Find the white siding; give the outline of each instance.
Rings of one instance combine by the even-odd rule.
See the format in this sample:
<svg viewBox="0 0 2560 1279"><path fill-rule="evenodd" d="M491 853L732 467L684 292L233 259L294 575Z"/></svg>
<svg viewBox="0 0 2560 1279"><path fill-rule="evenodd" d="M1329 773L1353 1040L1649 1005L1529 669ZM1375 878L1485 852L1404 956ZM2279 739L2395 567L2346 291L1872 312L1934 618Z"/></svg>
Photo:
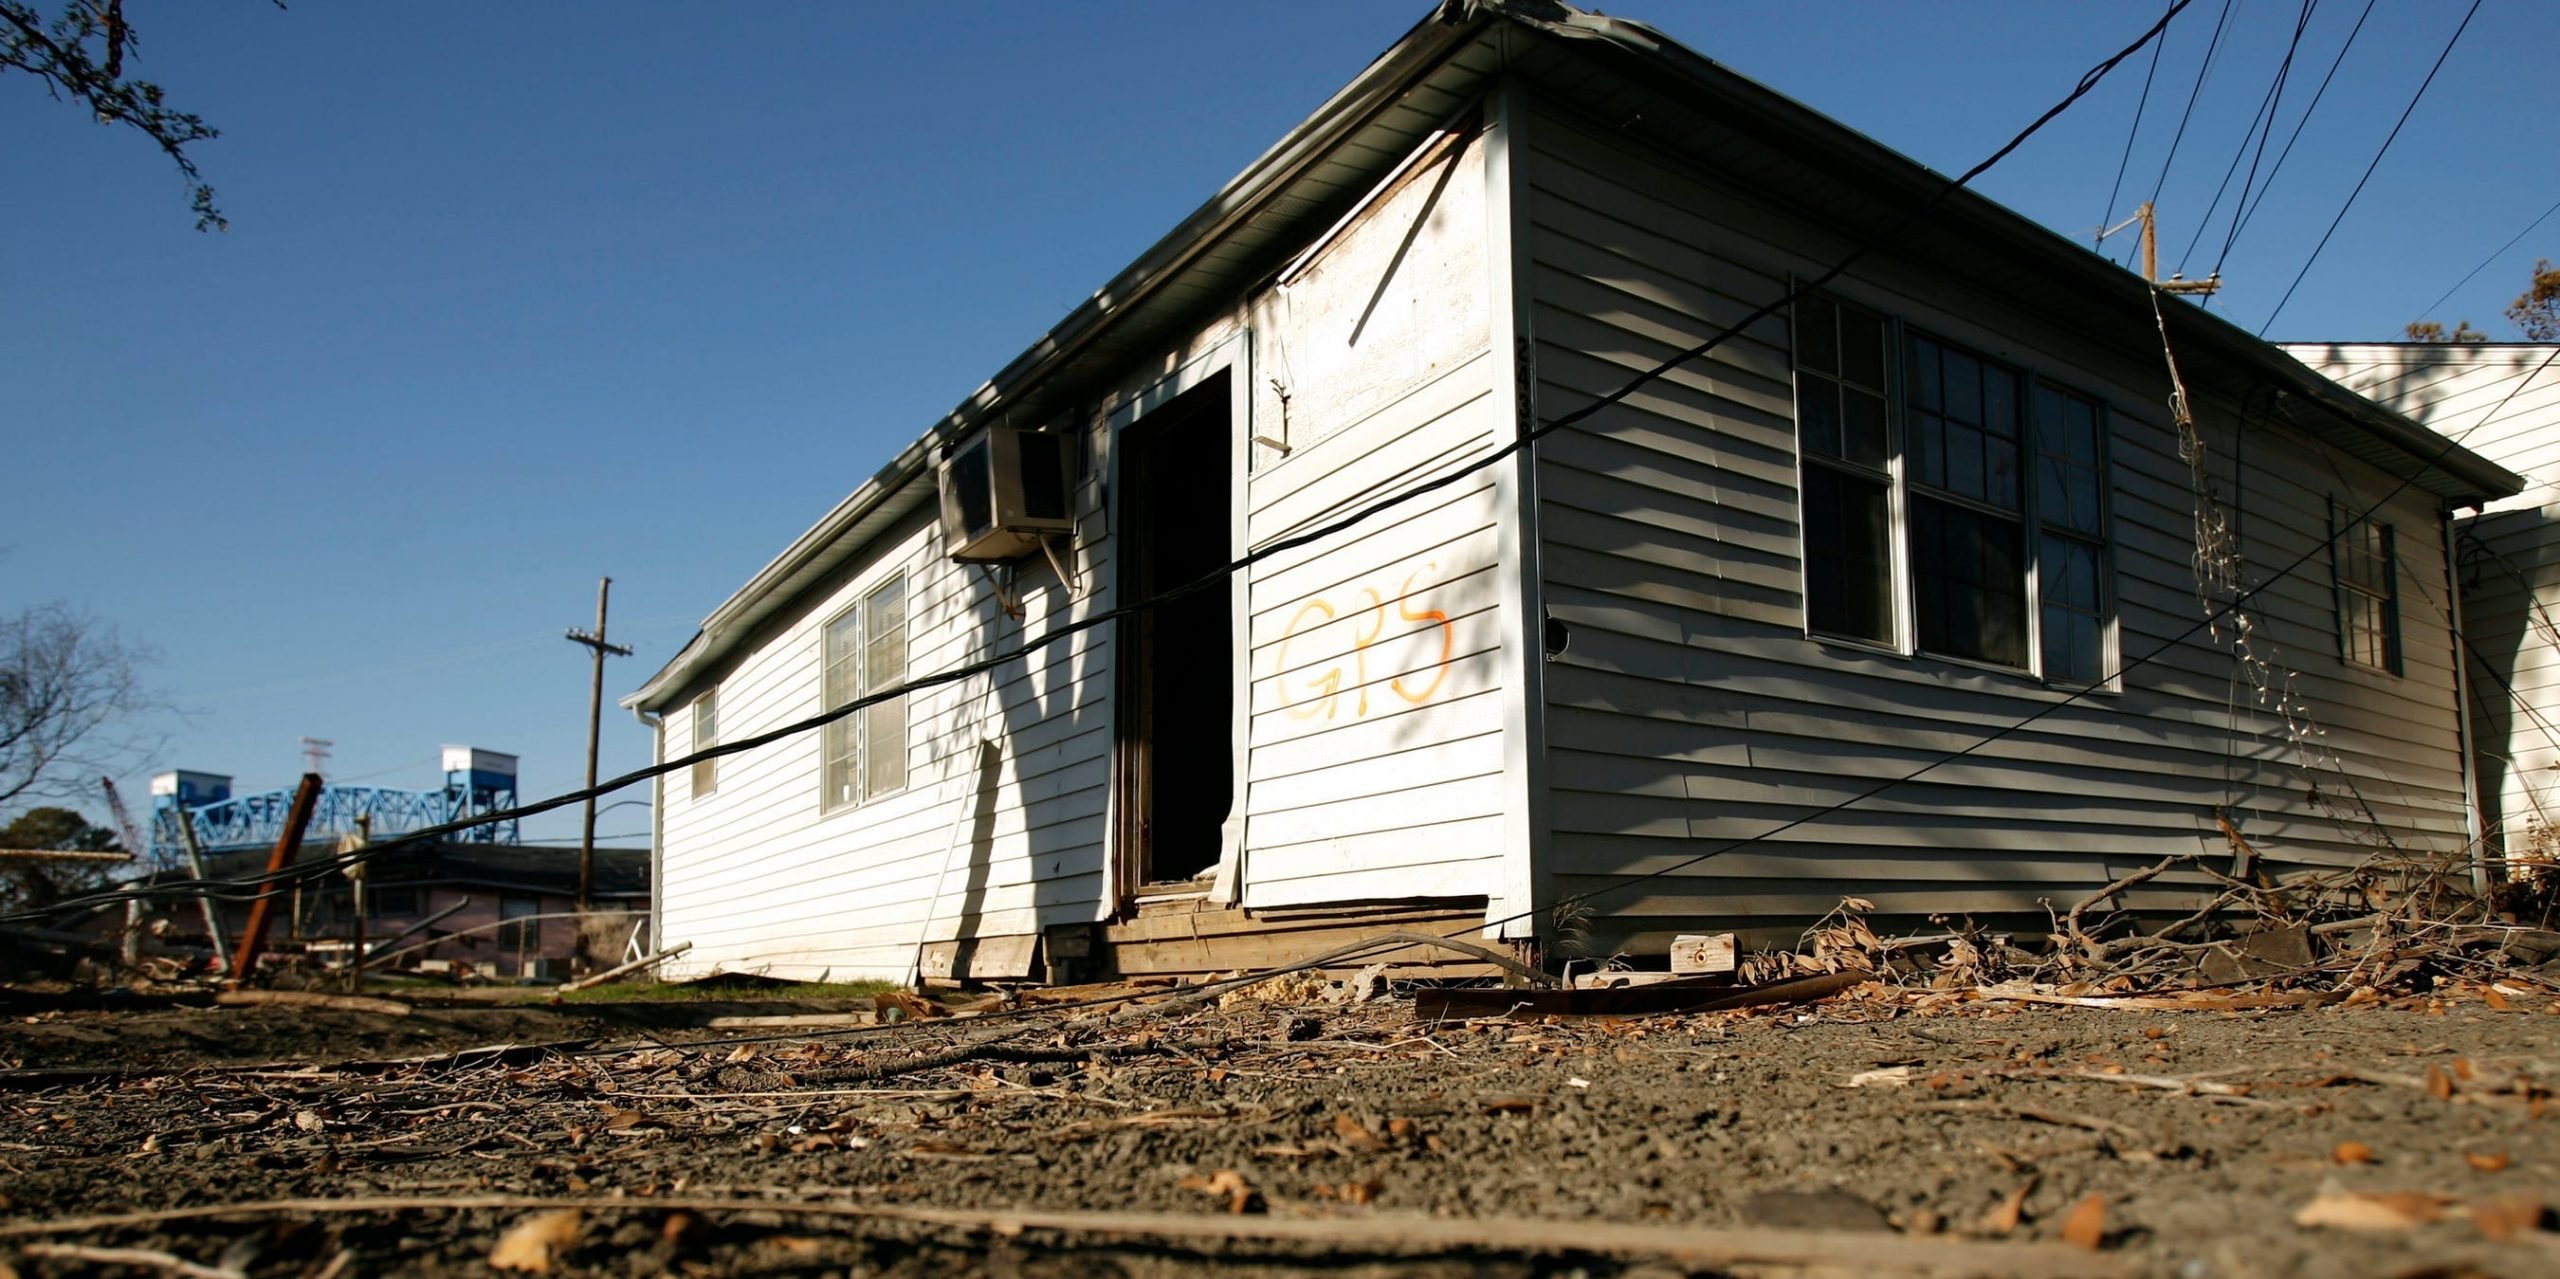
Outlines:
<svg viewBox="0 0 2560 1279"><path fill-rule="evenodd" d="M1536 485L1544 604L1571 632L1570 648L1546 668L1556 894L1587 893L1778 828L2063 700L2030 676L1810 640L1802 629L1789 331L1781 315L1540 445ZM2175 851L2228 852L2213 813L2222 804L2263 854L2289 862L2343 862L2366 850L2359 837L2309 804L2298 751L2277 723L2251 710L2228 650L2200 634L2099 694L1879 797L1592 902L1595 938L1646 945L1704 921L1794 926L1854 893L1893 913L2039 911ZM1527 130L1528 207L1538 406L1542 418L1572 410L1774 297L1847 247L1654 154L1547 113ZM2354 786L2406 845L2459 847L2464 834L2444 560L2430 498L2412 492L2395 501L2406 675L2347 668L2338 655L2326 555L2267 592L2252 610ZM1958 283L1878 263L1839 285L1845 295L1949 340L2034 369L2110 405L2116 572L2125 653L2146 654L2202 617L2189 565L2192 501L2164 411L2165 378L2153 353L2096 351L2055 328L1998 311ZM2219 486L2241 507L2249 569L2266 575L2326 539L2329 500L2356 511L2389 489L2387 478L2259 417L2248 427L2244 474L2232 473L2236 405L2209 396L2202 407ZM2137 898L2153 905L2193 899L2192 879Z"/></svg>
<svg viewBox="0 0 2560 1279"><path fill-rule="evenodd" d="M2560 855L2560 736L2560 636L2553 619L2560 616L2560 364L2549 344L2297 344L2287 349L2327 376L2440 431L2525 477L2525 490L2457 523L2480 795L2488 834L2509 855Z"/></svg>
<svg viewBox="0 0 2560 1279"><path fill-rule="evenodd" d="M1250 746L1243 903L1252 908L1385 898L1492 896L1500 878L1505 787L1500 686L1505 629L1494 478L1489 470L1363 525L1259 564L1252 573L1249 610ZM1485 139L1473 135L1425 148L1409 168L1249 309L1256 341L1254 432L1290 447L1257 445L1247 491L1247 540L1259 548L1479 458L1510 417L1496 398L1487 289Z"/></svg>
<svg viewBox="0 0 2560 1279"><path fill-rule="evenodd" d="M908 787L831 813L820 811L822 733L805 733L721 761L717 793L695 800L681 778L666 788L660 898L665 941L695 943L671 977L729 968L800 979L903 976L920 942L1029 933L1051 924L1099 919L1104 913L1104 832L1109 750L1107 637L1087 632L980 676L912 696L908 712ZM884 538L845 579L755 647L720 679L721 736L734 741L820 712L823 624L897 571L908 573L908 673L911 679L969 663L1098 607L1091 587L1105 570L1096 485L1088 478L1078 497L1086 528L1075 557L1086 591L1073 603L1046 567L1022 570L1023 619L1007 618L982 577L944 557L938 530L921 510ZM690 706L666 714L666 742L690 742Z"/></svg>
<svg viewBox="0 0 2560 1279"><path fill-rule="evenodd" d="M958 666L1111 603L1102 488L1115 412L1178 369L1235 356L1239 327L1251 326L1253 406L1237 429L1288 443L1256 447L1244 492L1246 542L1261 547L1478 456L1508 416L1494 401L1495 367L1488 353L1483 139L1454 138L1434 147L1275 285L1119 380L1090 413L1091 465L1080 493L1079 598L1070 603L1048 570L1025 562L1026 617L1006 620L980 577L947 560L923 511L889 535L838 585L750 650L720 681L721 735L732 741L818 712L822 624L895 570L910 573L910 677ZM986 678L920 694L911 713L909 789L841 812L820 813L818 733L722 760L718 792L696 801L679 779L664 812L664 939L695 944L673 975L733 967L799 978L902 975L921 941L1015 934L1109 915L1110 653L1107 628L1062 643ZM1505 850L1495 485L1489 474L1318 544L1275 556L1252 572L1241 644L1250 675L1242 900L1249 907L1492 894ZM666 714L665 742L690 742L689 707Z"/></svg>

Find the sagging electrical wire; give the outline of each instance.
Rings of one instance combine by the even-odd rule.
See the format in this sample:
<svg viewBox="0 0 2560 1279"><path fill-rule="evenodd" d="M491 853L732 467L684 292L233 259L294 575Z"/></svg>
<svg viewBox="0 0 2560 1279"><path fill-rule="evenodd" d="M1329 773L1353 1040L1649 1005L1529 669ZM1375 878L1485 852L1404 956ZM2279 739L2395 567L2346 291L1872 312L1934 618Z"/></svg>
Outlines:
<svg viewBox="0 0 2560 1279"><path fill-rule="evenodd" d="M2101 218L2097 224L2100 229L2097 244L2102 247L2105 236L2104 228L2114 221L2116 214L2116 201L2121 192L2122 183L2147 110L2147 102L2166 43L2164 39L2154 43L2137 106Z"/></svg>
<svg viewBox="0 0 2560 1279"><path fill-rule="evenodd" d="M2285 52L2269 88L2252 118L2205 213L2197 219L2189 243L2180 253L2175 270L2182 275L2239 170L2240 159L2252 155L2251 140L2256 138L2255 152L2238 198L2234 203L2231 224L2235 229L2274 129L2291 67L2318 0L2304 0ZM2212 295L2206 294L2202 303L2209 304Z"/></svg>
<svg viewBox="0 0 2560 1279"><path fill-rule="evenodd" d="M2263 338L2294 295L2379 166L2481 7L2481 0L2474 0L2464 17L2409 101L2366 169L2286 291L2256 334Z"/></svg>
<svg viewBox="0 0 2560 1279"><path fill-rule="evenodd" d="M2194 0L2174 0L2160 18L2129 44L2084 72L2071 91L1982 161L1942 185L1910 215L1856 247L1825 270L1694 345L1663 360L1592 402L1516 434L1508 443L1446 473L1359 508L1324 525L1264 545L1189 582L1146 598L1062 623L1008 651L859 697L815 716L630 771L597 784L512 808L433 826L376 841L364 848L295 863L280 870L211 881L187 879L119 888L59 902L42 910L0 915L0 923L29 922L127 900L175 900L212 890L213 885L256 889L306 881L466 830L550 812L709 760L762 748L847 718L867 707L983 674L1106 624L1203 592L1272 557L1318 542L1488 469L1550 434L1582 422L1829 284L1881 246L1927 219L1952 195L2001 162L2090 92L2114 69L2156 39Z"/></svg>
<svg viewBox="0 0 2560 1279"><path fill-rule="evenodd" d="M2372 13L2378 0L2368 0L2304 111L2297 120L2285 147L2281 150L2264 183L2259 186L2256 199L2247 202L2218 260L2228 258L2238 238L2263 204L2296 144Z"/></svg>
<svg viewBox="0 0 2560 1279"><path fill-rule="evenodd" d="M2199 98L2215 61L2229 19L2240 0L2225 0L2186 103L2148 202L2156 205L2163 191Z"/></svg>
<svg viewBox="0 0 2560 1279"><path fill-rule="evenodd" d="M1904 774L1876 784L1845 799L1750 836L1737 837L1711 849L1651 871L1474 926L1466 930L1491 929L1563 907L1576 905L1693 867L1708 860L1823 819L1973 754L2079 701L2106 685L2104 681L2073 690L2048 706ZM2339 537L2370 519L2461 446L2461 441L2488 423L2507 401L2502 399L2462 432L2446 439L2442 448L2358 514L2258 585L2237 590L2230 601L2115 672L2116 679L2146 666L2227 617L2332 548ZM2508 399L2560 356L2557 346L2531 376L2519 380Z"/></svg>
<svg viewBox="0 0 2560 1279"><path fill-rule="evenodd" d="M2560 213L2560 201L2556 201L2531 222L2477 264L2458 281L2419 313L2422 319L2430 316L2457 292L2466 285L2484 269L2556 213Z"/></svg>

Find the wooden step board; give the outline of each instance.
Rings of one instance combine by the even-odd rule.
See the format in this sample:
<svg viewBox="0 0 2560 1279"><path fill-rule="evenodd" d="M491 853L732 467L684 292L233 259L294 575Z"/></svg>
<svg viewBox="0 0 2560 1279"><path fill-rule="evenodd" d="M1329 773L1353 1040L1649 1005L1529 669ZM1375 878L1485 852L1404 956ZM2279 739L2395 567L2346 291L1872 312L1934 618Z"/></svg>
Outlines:
<svg viewBox="0 0 2560 1279"><path fill-rule="evenodd" d="M1146 903L1132 920L1103 926L1104 963L1121 977L1201 975L1284 965L1380 933L1404 931L1459 935L1474 941L1486 917L1483 899L1334 906L1258 911L1211 905L1201 900ZM1453 976L1494 975L1492 967L1450 952L1417 947L1347 964L1346 971L1383 961L1394 971Z"/></svg>

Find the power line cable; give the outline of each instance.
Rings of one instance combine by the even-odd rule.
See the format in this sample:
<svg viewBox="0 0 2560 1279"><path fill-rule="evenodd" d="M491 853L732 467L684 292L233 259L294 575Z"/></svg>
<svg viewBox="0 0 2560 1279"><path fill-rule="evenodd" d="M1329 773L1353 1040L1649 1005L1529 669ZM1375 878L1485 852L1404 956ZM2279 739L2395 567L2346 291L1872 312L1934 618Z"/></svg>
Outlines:
<svg viewBox="0 0 2560 1279"><path fill-rule="evenodd" d="M2222 168L2222 184L2214 189L2214 200L2204 207L2204 215L2196 218L2196 229L2179 253L2176 271L2186 275L2186 259L2196 254L2196 243L2202 243L2204 232L2232 187L2232 179L2240 176L2240 161L2248 158L2250 138L2258 138L2258 154L2266 153L2266 139L2276 134L2276 100L2284 94L2284 76L2294 68L2294 51L2301 48L2301 31L2312 19L2312 9L2320 0L2305 0L2294 22L2294 38L2284 46L2284 60L2276 63L2276 78L2269 81L2240 138L2240 146L2232 149L2232 161ZM2240 214L2240 207L2232 204L2232 218ZM2250 175L2259 169L2253 164Z"/></svg>
<svg viewBox="0 0 2560 1279"><path fill-rule="evenodd" d="M2251 154L2250 137L2254 133L2258 143L2232 212L2231 227L2234 237L2247 199L2272 136L2286 83L2303 35L2317 5L2317 0L2305 0L2279 68L2253 120L2204 215L2197 222L2189 244L2180 255L2178 266L2181 273L2218 208L2243 154ZM2231 237L2226 237L2225 248L2209 275L2218 275ZM2212 295L2206 294L2202 303L2209 305Z"/></svg>
<svg viewBox="0 0 2560 1279"><path fill-rule="evenodd" d="M1824 808L1654 870L1480 925L1484 929L1520 921L1543 911L1587 902L1599 896L1670 875L1721 855L1823 819L1954 762L2026 728L2091 694L2101 685L2091 685L2073 691L2062 698L1959 749L1944 754L1904 774L1879 783ZM2216 624L2329 550L2339 538L2368 520L2461 446L2459 442L2488 422L2507 402L2503 399L2458 436L2450 437L2426 464L2412 471L2363 511L2256 586L2235 593L2232 599L2116 672L2118 679L2155 661L2200 632ZM2555 346L2535 376L2560 356L2560 346ZM2509 392L2510 400L2530 377Z"/></svg>
<svg viewBox="0 0 2560 1279"><path fill-rule="evenodd" d="M2257 199L2248 204L2222 255L2226 259L2238 237L2263 203L2308 123L2379 0L2368 0L2305 109L2268 174L2266 183L2259 186Z"/></svg>
<svg viewBox="0 0 2560 1279"><path fill-rule="evenodd" d="M2225 0L2178 125L2149 199L2155 206L2162 192L2203 88L2215 61L2228 21L2239 0Z"/></svg>
<svg viewBox="0 0 2560 1279"><path fill-rule="evenodd" d="M2556 201L2530 223L2476 265L2442 295L2420 312L2420 319L2426 318L2489 265L2556 213L2560 213L2560 201Z"/></svg>
<svg viewBox="0 0 2560 1279"><path fill-rule="evenodd" d="M2098 223L2098 244L2103 245L2105 229L2117 220L2116 202L2121 192L2121 187L2147 108L2148 98L2166 41L2162 39L2154 43L2137 107L2102 216Z"/></svg>
<svg viewBox="0 0 2560 1279"><path fill-rule="evenodd" d="M2448 41L2355 186L2289 287L2257 333L2263 339L2308 274L2409 119L2481 7L2481 0L2473 0L2461 23Z"/></svg>
<svg viewBox="0 0 2560 1279"><path fill-rule="evenodd" d="M2056 702L1966 746L1817 811L1663 867L1539 906L1444 934L1443 940L1454 940L1668 876L1725 853L1828 817L1970 754L2080 700L2099 686L2094 685L2072 692ZM2538 369L2473 423L2356 517L2258 585L2237 593L2230 601L2117 671L2118 677L2144 667L2281 582L2332 546L2338 536L2373 516L2461 446L2459 442L2493 419L2527 382L2560 358L2557 346ZM994 1010L981 1015L980 1021L1008 1021L1126 1002L1133 1005L1167 998L1200 1000L1279 976L1364 959L1411 947L1414 943L1380 938L1373 946L1359 942L1290 963L1188 989L1093 997L1061 1004ZM697 1041L721 1044L846 1037L881 1033L887 1026L876 1025L832 1030ZM1727 335L1748 326L1749 320L1726 331Z"/></svg>
<svg viewBox="0 0 2560 1279"><path fill-rule="evenodd" d="M1985 159L1939 187L1908 216L1857 246L1826 269L1696 344L1666 358L1589 403L1517 433L1509 443L1451 471L1361 507L1326 524L1267 544L1175 588L1057 625L1009 650L866 695L811 717L634 770L596 784L508 809L432 826L342 854L296 863L280 870L216 881L181 880L90 895L39 911L0 916L0 923L36 919L135 897L182 896L219 884L231 887L260 887L314 878L459 831L554 811L708 760L757 749L842 720L870 706L986 673L1087 631L1206 590L1263 561L1361 525L1377 515L1446 488L1515 455L1542 438L1586 420L1827 285L1888 242L1930 217L1945 200L2006 158L2091 91L2120 64L2159 36L2193 0L2175 0L2160 18L2131 43L2085 72L2071 91Z"/></svg>

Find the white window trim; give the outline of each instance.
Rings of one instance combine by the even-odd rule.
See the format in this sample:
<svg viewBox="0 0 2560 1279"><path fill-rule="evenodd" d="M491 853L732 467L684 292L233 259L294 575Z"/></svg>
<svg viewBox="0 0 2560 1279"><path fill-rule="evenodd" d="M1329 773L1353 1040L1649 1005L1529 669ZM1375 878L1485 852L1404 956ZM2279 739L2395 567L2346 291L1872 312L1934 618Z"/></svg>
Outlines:
<svg viewBox="0 0 2560 1279"><path fill-rule="evenodd" d="M1809 292L1883 317L1886 328L1886 422L1890 567L1891 643L1812 629L1809 586L1800 587L1799 625L1806 640L1866 655L1891 655L2034 680L2057 691L2122 692L2121 603L2115 580L2117 542L2113 496L2112 424L2117 416L2109 399L2047 375L2033 363L2009 359L1931 328L1912 325L1894 311L1833 287ZM2015 514L2022 527L2028 665L2022 667L1921 649L1918 642L1917 577L1912 564L1910 502L1914 488L1907 474L1908 347L1914 333L2017 374L2020 380L2020 508ZM2032 400L2040 384L2091 404L2097 415L2099 521L2100 681L2089 683L2046 674L2043 648L2041 567L2045 531L2041 508L2039 441ZM1796 304L1787 306L1790 411L1794 418L1798 492L1797 548L1800 577L1807 567L1801 479L1806 463L1797 385ZM1969 506L1964 497L1929 492L1931 496ZM1864 474L1867 468L1843 462L1843 469Z"/></svg>
<svg viewBox="0 0 2560 1279"><path fill-rule="evenodd" d="M695 698L690 709L691 752L698 752L718 745L718 686L714 685ZM718 759L702 759L694 762L689 771L690 797L694 799L706 798L716 793L718 788ZM704 727L706 707L710 710L711 730L706 733Z"/></svg>
<svg viewBox="0 0 2560 1279"><path fill-rule="evenodd" d="M819 735L818 779L821 816L835 816L910 789L912 767L901 764L899 785L875 790L871 785L868 753L871 739L866 725L874 708L867 708L825 725ZM855 618L852 652L845 658L853 663L855 682L853 701L871 695L865 654L872 639L864 607L885 589L897 584L906 595L901 607L900 635L901 655L899 684L908 681L913 600L911 575L902 567L863 582L844 606L827 615L818 629L820 711L837 709L828 702L827 673L837 662L829 650L829 639L847 617ZM833 747L839 732L852 734L854 795L849 798L837 798L830 775L836 756ZM911 735L901 728L902 753ZM903 712L905 699L898 700Z"/></svg>
<svg viewBox="0 0 2560 1279"><path fill-rule="evenodd" d="M2339 656L2346 668L2405 678L2406 663L2402 619L2396 524L2369 515L2340 526L2340 506L2334 497L2329 500L2331 533L2329 546L2333 585L2333 608ZM2352 581L2345 572L2343 544L2365 527L2377 528L2383 536L2379 556L2386 578L2379 589ZM2378 664L2361 660L2350 640L2350 615L2346 605L2350 594L2377 601L2380 607L2384 661Z"/></svg>

